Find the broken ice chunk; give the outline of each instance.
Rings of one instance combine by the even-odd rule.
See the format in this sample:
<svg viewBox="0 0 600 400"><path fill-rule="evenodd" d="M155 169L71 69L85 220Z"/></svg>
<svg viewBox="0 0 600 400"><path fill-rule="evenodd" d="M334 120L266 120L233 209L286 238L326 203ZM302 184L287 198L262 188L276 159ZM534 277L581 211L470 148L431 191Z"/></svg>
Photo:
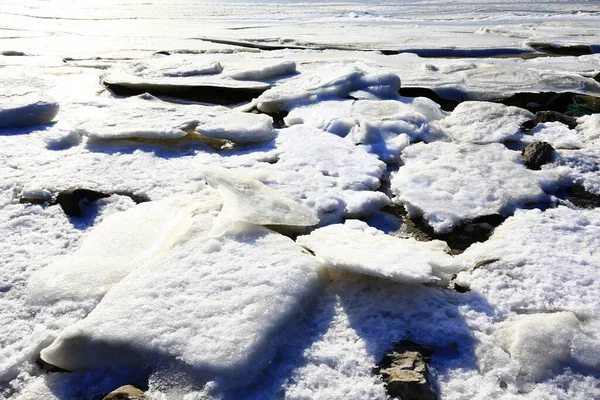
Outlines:
<svg viewBox="0 0 600 400"><path fill-rule="evenodd" d="M240 173L235 173L223 168L212 166L206 166L201 169L201 175L208 183L218 189L223 199L223 207L213 230L215 234L221 234L233 221L243 221L254 224L263 225L310 226L318 224L319 220L313 212L300 204L282 195L277 191L266 186L258 180L246 177Z"/></svg>
<svg viewBox="0 0 600 400"><path fill-rule="evenodd" d="M481 216L497 214L511 214L517 208L527 203L544 203L550 200L544 190L556 190L565 176L563 169L557 168L551 170L533 171L527 170L520 160L519 153L508 149L500 144L475 145L468 143L455 143L435 142L428 144L419 143L403 150L402 159L405 163L393 177L391 182L392 190L397 200L405 205L411 217L423 216L438 234L448 232L458 225Z"/></svg>
<svg viewBox="0 0 600 400"><path fill-rule="evenodd" d="M406 283L424 283L437 281L441 278L446 278L461 268L446 252L448 246L442 241L419 242L411 238L403 239L387 235L359 220L348 220L343 224L331 225L315 230L309 235L298 237L297 242L315 253L325 267L359 273Z"/></svg>
<svg viewBox="0 0 600 400"><path fill-rule="evenodd" d="M279 330L293 318L322 286L325 274L314 258L288 238L259 226L240 223L225 236L207 240L192 229L187 240L177 245L169 252L136 270L112 289L87 317L64 330L52 345L42 351L41 356L45 362L70 370L128 365L137 367L164 362L178 362L198 380L216 380L225 386L247 384L271 360L277 347Z"/></svg>
<svg viewBox="0 0 600 400"><path fill-rule="evenodd" d="M78 301L99 301L110 288L149 259L170 249L190 227L197 213L203 214L206 231L212 227L212 219L221 206L221 201L215 193L206 191L203 196L182 196L140 204L126 211L109 216L90 232L77 252L70 256L64 257L34 274L29 280L28 289L32 301L44 303L67 299Z"/></svg>
<svg viewBox="0 0 600 400"><path fill-rule="evenodd" d="M18 79L13 80L8 78L2 78L0 81L0 87L2 87L2 93L0 93L0 129L7 128L18 128L45 124L51 122L59 112L59 104L35 88L21 86L22 81Z"/></svg>
<svg viewBox="0 0 600 400"><path fill-rule="evenodd" d="M507 106L497 103L474 101L466 101L458 105L454 110L451 115L441 120L436 122L437 126L447 133L454 141L481 144L500 142L517 138L520 133L520 125L524 122L533 118L533 114L527 110L511 106Z"/></svg>
<svg viewBox="0 0 600 400"><path fill-rule="evenodd" d="M281 76L292 74L296 72L296 64L292 61L278 61L268 62L265 60L261 59L256 61L247 60L243 66L239 66L236 68L227 68L224 75L233 79L240 80L262 81Z"/></svg>
<svg viewBox="0 0 600 400"><path fill-rule="evenodd" d="M351 92L357 90L373 91L388 98L397 98L400 85L400 80L397 75L390 73L385 73L361 63L347 64L339 64L329 64L301 74L263 93L257 100L258 109L268 113L289 110L299 105L311 103L333 98L344 98Z"/></svg>
<svg viewBox="0 0 600 400"><path fill-rule="evenodd" d="M123 100L108 100L96 106L85 107L87 118L76 124L76 131L90 138L99 139L151 138L158 139L176 139L187 135L191 130L195 130L205 136L221 139L225 139L238 143L259 142L273 139L272 121L271 117L265 115L244 113L220 106L208 106L177 104L164 102L149 95L144 95Z"/></svg>

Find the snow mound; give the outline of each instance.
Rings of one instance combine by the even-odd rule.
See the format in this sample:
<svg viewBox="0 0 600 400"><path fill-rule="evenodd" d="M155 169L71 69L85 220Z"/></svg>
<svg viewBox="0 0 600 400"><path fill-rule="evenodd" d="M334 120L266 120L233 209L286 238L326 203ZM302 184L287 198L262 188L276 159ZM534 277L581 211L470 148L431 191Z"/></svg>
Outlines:
<svg viewBox="0 0 600 400"><path fill-rule="evenodd" d="M578 125L576 129L578 133L586 143L592 144L596 144L600 143L600 114L591 114L593 115L588 115L578 118Z"/></svg>
<svg viewBox="0 0 600 400"><path fill-rule="evenodd" d="M0 85L3 91L0 94L0 129L13 128L41 125L51 122L56 116L59 110L59 104L36 88L21 86L22 82L18 79L0 78Z"/></svg>
<svg viewBox="0 0 600 400"><path fill-rule="evenodd" d="M225 229L231 222L242 221L259 225L309 226L318 224L319 220L313 212L302 205L282 195L277 191L266 186L258 180L247 177L240 173L234 173L223 168L212 166L204 166L201 171L202 177L211 185L218 189L223 200L223 207L215 224L215 232Z"/></svg>
<svg viewBox="0 0 600 400"><path fill-rule="evenodd" d="M204 380L217 380L224 385L247 384L271 359L277 346L277 333L300 311L323 284L324 272L312 257L304 253L301 247L288 238L258 226L241 223L227 235L214 239L203 238L204 226L193 227L187 239L162 256L139 268L113 288L86 318L64 330L53 344L41 352L45 361L69 370L128 365L141 367L150 363L177 361L197 378Z"/></svg>
<svg viewBox="0 0 600 400"><path fill-rule="evenodd" d="M32 302L39 303L48 303L66 299L78 301L93 300L98 301L117 283L133 270L154 257L169 250L192 225L194 215L200 213L217 213L221 206L221 201L215 193L205 191L204 196L181 196L140 204L124 212L114 214L108 217L89 233L79 249L72 255L60 259L32 275L28 284L29 295ZM212 228L212 214L207 229Z"/></svg>
<svg viewBox="0 0 600 400"><path fill-rule="evenodd" d="M538 381L548 377L551 373L571 360L571 355L573 338L580 332L580 323L573 312L559 312L548 314L535 314L518 316L508 322L500 331L502 346L510 355L512 362L516 364L521 373L525 374Z"/></svg>
<svg viewBox="0 0 600 400"><path fill-rule="evenodd" d="M546 142L550 144L556 149L578 149L584 147L584 145L580 137L575 130L568 129L568 126L559 122L547 122L545 123L539 124L531 131L531 135L524 135L521 141L525 143L540 141Z"/></svg>
<svg viewBox="0 0 600 400"><path fill-rule="evenodd" d="M460 142L466 142L480 144L495 143L518 138L520 131L520 126L523 122L535 118L533 114L527 110L511 106L496 103L475 101L467 101L459 104L449 116L437 122L437 126L445 132L454 140Z"/></svg>
<svg viewBox="0 0 600 400"><path fill-rule="evenodd" d="M368 91L379 97L396 98L400 85L400 79L397 75L374 68L362 63L331 63L302 73L298 76L290 79L264 92L256 101L256 105L259 110L269 113L288 110L300 105L313 103L332 98L344 98L354 91Z"/></svg>
<svg viewBox="0 0 600 400"><path fill-rule="evenodd" d="M443 241L419 242L411 238L403 239L387 235L359 220L348 220L343 224L331 225L315 230L310 235L297 237L297 243L311 250L318 258L324 267L359 273L406 283L422 283L433 282L460 269L451 256L445 253L447 246Z"/></svg>
<svg viewBox="0 0 600 400"><path fill-rule="evenodd" d="M518 207L528 203L549 202L549 196L543 191L555 188L562 177L562 169L535 171L528 170L522 163L519 153L507 149L501 144L476 145L468 143L453 143L435 142L428 144L419 143L403 150L402 159L405 163L393 177L391 181L392 190L398 202L404 203L411 217L422 216L436 232L449 232L457 225L481 216L496 214L510 214Z"/></svg>
<svg viewBox="0 0 600 400"><path fill-rule="evenodd" d="M265 115L245 113L220 106L209 106L174 104L161 101L149 95L143 95L122 100L108 100L102 103L100 107L91 105L84 108L86 119L76 124L76 131L90 138L97 139L121 139L132 138L175 139L183 137L193 130L209 137L230 140L237 143L259 142L271 140L273 137L271 117Z"/></svg>

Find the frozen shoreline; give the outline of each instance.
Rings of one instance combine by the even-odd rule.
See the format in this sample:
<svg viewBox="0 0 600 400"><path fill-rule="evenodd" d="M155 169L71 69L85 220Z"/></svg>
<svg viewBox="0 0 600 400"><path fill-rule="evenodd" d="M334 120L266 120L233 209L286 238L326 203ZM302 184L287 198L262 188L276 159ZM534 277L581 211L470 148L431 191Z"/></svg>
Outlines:
<svg viewBox="0 0 600 400"><path fill-rule="evenodd" d="M389 399L381 374L383 356L407 343L425 352L431 388L443 399L600 398L600 225L600 16L592 2L486 2L485 7L459 2L451 12L438 13L441 2L410 1L397 8L385 3L198 2L86 4L75 7L60 3L7 0L0 11L0 174L0 316L0 397L13 400L100 398L125 383L140 386L151 399ZM530 143L547 141L555 150L540 168L534 170L521 153ZM561 114L535 113L549 108Z"/></svg>

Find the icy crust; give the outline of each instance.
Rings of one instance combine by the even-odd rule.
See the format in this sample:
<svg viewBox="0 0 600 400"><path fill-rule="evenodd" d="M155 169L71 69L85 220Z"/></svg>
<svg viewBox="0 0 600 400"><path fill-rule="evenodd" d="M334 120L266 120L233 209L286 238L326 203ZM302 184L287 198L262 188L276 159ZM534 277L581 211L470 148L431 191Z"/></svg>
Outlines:
<svg viewBox="0 0 600 400"><path fill-rule="evenodd" d="M343 217L360 217L376 212L389 203L389 199L384 193L377 191L381 184L380 180L386 169L386 165L363 149L344 139L304 125L300 125L279 130L275 142L275 150L276 163L261 168L260 181L315 211L322 225L339 222Z"/></svg>
<svg viewBox="0 0 600 400"><path fill-rule="evenodd" d="M353 63L332 63L306 71L268 90L258 97L255 104L259 110L269 113L281 111L288 111L297 106L335 98L346 98L352 91L367 91L380 98L396 98L400 85L400 79L397 74L390 73L363 63L357 62Z"/></svg>
<svg viewBox="0 0 600 400"><path fill-rule="evenodd" d="M460 142L466 142L478 144L485 144L517 139L520 133L520 124L535 117L530 111L519 108L490 102L467 101L459 104L452 112L449 116L435 123L440 128L451 138L455 141Z"/></svg>
<svg viewBox="0 0 600 400"><path fill-rule="evenodd" d="M2 76L0 79L0 87L2 87L2 93L0 93L0 129L17 128L46 124L52 121L57 115L59 111L59 104L49 96L36 88L24 86L21 80Z"/></svg>
<svg viewBox="0 0 600 400"><path fill-rule="evenodd" d="M205 136L220 139L226 139L238 143L243 143L269 141L273 138L272 123L272 118L266 115L246 113L219 106L208 106L176 104L164 102L147 94L122 100L106 100L95 106L88 105L81 110L86 117L81 117L79 122L75 122L74 131L93 139L122 139L131 138L176 139L187 135L191 131L195 131Z"/></svg>
<svg viewBox="0 0 600 400"><path fill-rule="evenodd" d="M549 196L543 191L555 189L560 183L565 171L561 169L532 171L525 168L518 152L512 151L500 144L477 145L466 143L455 143L435 142L428 144L420 143L406 148L402 153L403 166L392 176L391 185L396 201L405 205L411 217L422 216L436 232L448 232L458 225L481 216L497 214L509 214L519 207L529 203L543 203L549 201Z"/></svg>
<svg viewBox="0 0 600 400"><path fill-rule="evenodd" d="M576 374L589 368L597 368L600 362L600 338L597 330L600 325L600 301L596 293L600 283L597 272L600 267L600 213L599 209L579 210L561 206L555 209L518 211L497 228L488 241L472 245L460 257L464 265L471 267L469 271L460 273L458 280L489 300L505 321L489 321L478 335L483 339L479 356L480 362L487 374L498 377L524 392L535 390L534 381L543 382L568 367ZM486 261L477 268L472 268L477 262ZM489 337L489 331L496 331L495 336Z"/></svg>
<svg viewBox="0 0 600 400"><path fill-rule="evenodd" d="M273 354L278 332L306 303L323 284L324 274L317 262L290 239L258 226L240 223L226 235L208 240L203 236L204 228L202 224L198 233L195 226L186 239L166 254L139 268L113 288L86 318L66 329L51 346L42 351L42 357L45 361L69 370L125 365L138 366L176 360L182 363L198 378L205 380L217 379L223 385L237 385L247 383L265 364Z"/></svg>
<svg viewBox="0 0 600 400"><path fill-rule="evenodd" d="M65 300L98 302L112 287L139 266L170 249L191 226L195 214L201 213L210 215L208 228L212 227L212 219L222 207L221 198L213 191L204 191L203 195L175 197L153 202L143 203L124 212L111 215L89 233L79 249L74 254L58 260L49 266L35 273L29 280L28 289L31 301L42 304Z"/></svg>
<svg viewBox="0 0 600 400"><path fill-rule="evenodd" d="M356 144L363 145L369 152L377 155L382 161L390 163L398 162L401 150L408 146L410 142L419 140L427 142L445 137L440 131L429 123L445 116L437 103L425 98L400 98L396 100L323 101L312 105L302 106L293 109L283 121L289 126L303 124L315 127L340 136L346 137Z"/></svg>
<svg viewBox="0 0 600 400"><path fill-rule="evenodd" d="M444 252L448 247L443 241L419 242L414 239L401 239L387 235L359 220L348 220L343 224L330 225L313 231L310 235L297 237L297 243L311 250L318 258L324 267L379 277L397 282L412 283L421 283L434 282L446 277L460 270L459 264L455 262L452 257Z"/></svg>

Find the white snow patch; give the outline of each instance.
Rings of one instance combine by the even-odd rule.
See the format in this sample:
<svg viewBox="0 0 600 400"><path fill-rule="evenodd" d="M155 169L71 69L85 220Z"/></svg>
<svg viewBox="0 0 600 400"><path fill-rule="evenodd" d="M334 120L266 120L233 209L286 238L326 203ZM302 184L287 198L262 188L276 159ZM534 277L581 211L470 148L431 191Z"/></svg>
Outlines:
<svg viewBox="0 0 600 400"><path fill-rule="evenodd" d="M549 376L554 370L571 360L572 343L574 336L580 332L579 321L572 312L559 312L548 314L535 314L518 316L507 322L499 333L503 349L508 352L512 360L522 373L526 374L538 381Z"/></svg>
<svg viewBox="0 0 600 400"><path fill-rule="evenodd" d="M59 104L54 100L40 90L34 87L24 86L21 79L11 79L11 77L0 77L0 86L3 90L0 94L0 129L25 127L45 124L50 122L55 118L59 111Z"/></svg>
<svg viewBox="0 0 600 400"><path fill-rule="evenodd" d="M568 126L559 122L547 122L545 123L539 124L531 131L531 135L523 135L522 142L529 143L540 141L546 142L553 146L556 149L578 149L584 147L584 145L580 137L575 130L568 129Z"/></svg>
<svg viewBox="0 0 600 400"><path fill-rule="evenodd" d="M297 237L297 243L313 251L325 267L374 276L398 282L413 283L422 283L438 281L442 277L446 277L461 269L452 257L444 252L448 247L443 241L419 242L412 238L403 239L387 235L359 220L348 220L343 224L331 225L313 231L310 235Z"/></svg>
<svg viewBox="0 0 600 400"><path fill-rule="evenodd" d="M455 141L482 144L501 142L518 138L520 133L520 124L535 117L530 111L519 108L496 103L475 101L467 101L459 104L449 116L435 123L441 129L445 132Z"/></svg>
<svg viewBox="0 0 600 400"><path fill-rule="evenodd" d="M594 114L581 117L577 119L578 124L576 129L579 135L581 135L585 143L594 144L600 143L600 114Z"/></svg>
<svg viewBox="0 0 600 400"><path fill-rule="evenodd" d="M461 223L482 216L496 214L509 214L526 203L547 202L550 197L543 191L555 188L564 173L563 169L532 171L525 168L518 152L509 150L500 144L477 145L468 143L453 143L436 142L428 144L420 143L406 148L401 155L405 164L393 176L391 182L392 190L398 202L404 203L410 216L423 216L436 232L448 232Z"/></svg>

